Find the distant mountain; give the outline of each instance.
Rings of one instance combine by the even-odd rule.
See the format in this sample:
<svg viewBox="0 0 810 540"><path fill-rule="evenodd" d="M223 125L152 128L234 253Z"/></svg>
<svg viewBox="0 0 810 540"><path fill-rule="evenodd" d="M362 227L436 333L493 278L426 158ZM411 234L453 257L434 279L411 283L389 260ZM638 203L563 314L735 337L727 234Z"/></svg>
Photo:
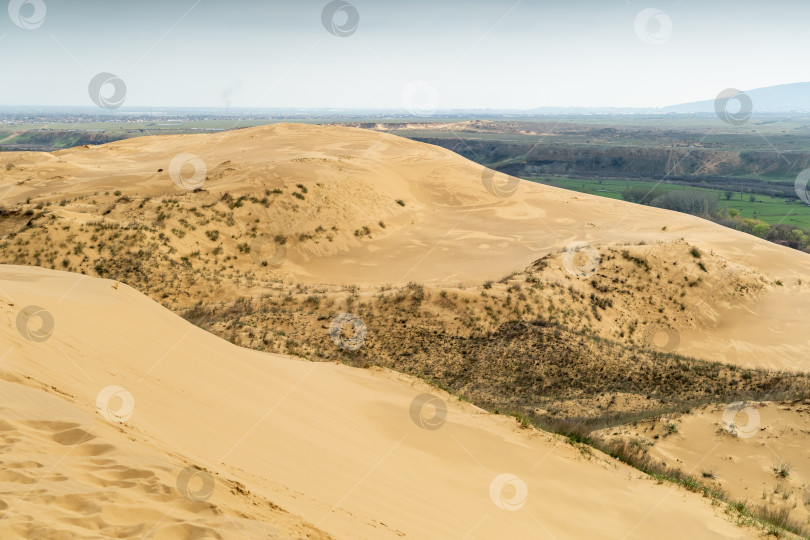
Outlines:
<svg viewBox="0 0 810 540"><path fill-rule="evenodd" d="M800 82L767 87L745 91L751 100L752 110L755 113L791 112L803 112L810 111L810 82ZM715 109L715 99L680 104L662 108L661 112L690 113L713 113Z"/></svg>

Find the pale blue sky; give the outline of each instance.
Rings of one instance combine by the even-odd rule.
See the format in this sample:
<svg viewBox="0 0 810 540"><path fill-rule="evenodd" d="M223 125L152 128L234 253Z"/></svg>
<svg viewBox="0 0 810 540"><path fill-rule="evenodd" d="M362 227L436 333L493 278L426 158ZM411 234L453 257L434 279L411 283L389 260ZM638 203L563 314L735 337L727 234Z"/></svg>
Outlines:
<svg viewBox="0 0 810 540"><path fill-rule="evenodd" d="M5 76L0 77L0 105L92 105L86 86L99 71L117 74L127 83L126 106L403 108L403 90L414 81L423 81L435 89L427 98L426 108L528 108L550 106L661 106L713 97L727 86L745 89L810 79L807 68L810 49L810 2L780 1L610 1L467 0L463 2L442 1L352 0L360 19L356 32L347 37L336 37L325 30L320 15L327 1L299 0L163 0L41 0L46 7L44 22L34 29L19 28L5 11L0 11L0 47ZM660 20L651 20L643 37L633 28L638 14L647 7L662 11L671 22L671 33L660 35ZM34 15L34 5L23 5L23 19Z"/></svg>

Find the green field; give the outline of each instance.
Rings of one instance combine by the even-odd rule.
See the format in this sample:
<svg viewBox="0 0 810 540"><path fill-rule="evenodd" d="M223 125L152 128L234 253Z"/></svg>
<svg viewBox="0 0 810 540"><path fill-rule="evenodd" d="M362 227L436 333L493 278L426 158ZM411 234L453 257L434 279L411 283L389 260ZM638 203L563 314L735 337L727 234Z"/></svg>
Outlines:
<svg viewBox="0 0 810 540"><path fill-rule="evenodd" d="M718 190L688 187L680 185L661 182L630 180L555 178L543 177L526 178L526 179L579 192L623 200L622 191L633 187L654 188L658 191L696 189L718 195L720 206L739 210L742 216L761 220L772 225L785 224L802 228L810 228L810 207L797 199L784 199L755 194L756 202L751 202L748 193L735 192L730 200L726 200L724 192Z"/></svg>

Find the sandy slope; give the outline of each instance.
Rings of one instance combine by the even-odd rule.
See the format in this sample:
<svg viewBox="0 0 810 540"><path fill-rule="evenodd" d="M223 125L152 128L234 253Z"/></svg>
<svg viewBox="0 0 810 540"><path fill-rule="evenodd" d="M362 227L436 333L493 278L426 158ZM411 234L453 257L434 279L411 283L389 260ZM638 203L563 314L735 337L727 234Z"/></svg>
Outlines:
<svg viewBox="0 0 810 540"><path fill-rule="evenodd" d="M616 437L634 438L643 441L652 459L696 473L725 490L735 499L748 501L751 506L766 504L774 510L787 508L794 520L803 525L810 523L810 401L791 403L774 403L770 402L704 406L686 414L603 431L602 435L610 439ZM673 424L675 433L667 434L667 424Z"/></svg>
<svg viewBox="0 0 810 540"><path fill-rule="evenodd" d="M278 124L216 134L136 138L96 147L82 147L52 153L6 153L0 156L0 201L5 207L31 200L30 205L87 196L66 208L50 207L60 231L63 225L97 221L153 223L165 199L178 198L191 208L219 203L223 194L261 196L276 187L284 192L266 208L254 204L232 210L236 223L220 236L237 270L314 283L403 284L413 280L430 284L480 283L486 279L498 279L576 241L588 242L604 252L605 246L686 241L725 262L704 277L702 290L691 291L684 303L702 320L700 328L684 328L678 353L754 367L806 369L809 337L810 256L694 217L520 181L516 184L444 149L380 133L350 128L286 124ZM253 240L247 235L254 226L259 239L289 236L285 261L278 269L258 268L250 258L236 252L236 243ZM754 272L772 285L756 300L719 295L738 275ZM187 180L200 171L204 192L193 193L174 184L169 172L173 158L186 153L200 158L179 169ZM176 257L214 248L201 227L180 239L169 234ZM103 216L108 205L115 206L115 189L134 200L133 208ZM305 197L293 198L297 183L308 189ZM139 210L134 204L146 197L153 197ZM297 240L301 234L311 234L314 240ZM357 234L368 226L370 235Z"/></svg>
<svg viewBox="0 0 810 540"><path fill-rule="evenodd" d="M180 456L157 447L149 440L131 430L123 431L113 424L102 421L83 407L67 403L64 397L38 388L36 384L2 380L0 436L2 469L0 476L0 495L2 514L0 529L3 538L150 538L173 539L242 537L259 538L292 537L328 538L325 534L260 498L236 491L237 483L220 477L215 478L216 498L183 498L178 489L178 473L190 465ZM193 477L189 484L193 490L203 486L200 478Z"/></svg>
<svg viewBox="0 0 810 540"><path fill-rule="evenodd" d="M447 150L390 135L351 128L290 124L276 124L216 134L135 138L95 147L80 147L53 153L7 153L0 157L0 165L14 164L2 177L4 205L26 200L53 200L117 189L126 195L141 197L185 192L173 183L168 171L173 158L183 153L199 157L209 178L200 185L211 192L238 194L258 187L302 183L314 192L302 215L292 217L288 228L305 232L307 220L325 220L335 214L346 226L380 217L389 218L387 231L376 234L368 243L354 242L330 253L291 253L292 269L321 282L385 283L409 280L436 281L495 279L577 239L598 245L615 241L665 241L683 238L738 262L787 278L810 274L810 257L690 216L521 181L513 186L504 175L495 175L491 191L485 185L487 170ZM189 163L182 173L189 179L195 170ZM406 202L405 208L392 204L398 198Z"/></svg>
<svg viewBox="0 0 810 540"><path fill-rule="evenodd" d="M341 365L310 363L237 348L192 326L127 286L72 274L4 265L0 270L2 356L2 460L0 537L48 537L52 529L93 537L135 534L166 538L217 537L202 530L214 526L221 537L318 536L316 529L337 537L594 538L748 538L756 535L731 524L705 498L639 477L636 471L580 450L549 435L519 428L510 418L489 415L434 390L447 409L446 422L427 430L412 419L411 402L430 388L403 376L377 369L359 370ZM194 502L181 497L176 488L179 473L188 463L203 467L216 478L210 498ZM17 318L22 307L40 305L53 315L53 334L44 341L30 341L17 330ZM505 472L521 479L490 495L493 480ZM98 409L98 395L111 384L125 389ZM428 406L414 417L428 426L435 410ZM41 319L33 318L27 328L36 332ZM527 495L517 488L524 481Z"/></svg>

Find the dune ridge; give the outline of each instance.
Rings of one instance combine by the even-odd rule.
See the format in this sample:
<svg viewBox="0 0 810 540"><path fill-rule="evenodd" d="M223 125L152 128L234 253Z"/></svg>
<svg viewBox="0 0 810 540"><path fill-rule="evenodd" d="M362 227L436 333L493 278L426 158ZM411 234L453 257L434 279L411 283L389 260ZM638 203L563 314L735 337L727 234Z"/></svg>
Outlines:
<svg viewBox="0 0 810 540"><path fill-rule="evenodd" d="M329 534L338 537L551 536L749 538L757 534L733 525L720 510L695 493L677 492L603 456L572 446L559 437L520 427L510 418L489 415L409 377L375 368L364 370L333 364L313 363L241 349L196 328L125 285L67 273L3 265L0 269L0 287L7 300L1 307L3 340L9 347L2 362L4 395L25 403L3 423L5 477L0 486L6 513L0 523L4 536L25 537L40 520L88 536L139 533L152 523L156 538L241 537L240 529L284 536ZM193 504L179 496L170 478L181 465L201 467L216 479L210 499ZM19 334L14 324L21 305L45 306L55 322L51 336L45 341L32 341ZM428 391L439 399L442 425L429 430L409 412L415 399ZM133 396L110 404L101 410L96 403L99 393L114 384ZM174 502L178 506L155 525L155 518ZM30 500L20 495L29 485L37 496ZM429 422L437 416L429 411L415 417ZM92 498L105 502L100 517ZM493 481L506 482L491 496ZM99 489L88 499L76 494ZM587 521L574 517L587 511ZM39 454L26 451L33 443ZM202 532L213 525L216 533Z"/></svg>
<svg viewBox="0 0 810 540"><path fill-rule="evenodd" d="M638 346L641 332L629 337L630 320L621 313L643 313L641 324L653 322L680 332L680 354L752 367L798 370L806 367L810 281L810 256L688 215L581 194L498 175L442 148L403 139L393 135L352 128L289 124L279 124L212 134L137 138L98 146L44 153L11 153L0 156L0 164L7 172L0 181L5 217L0 225L0 261L34 265L123 280L157 299L185 309L203 298L207 304L270 293L274 283L359 287L367 291L382 287L402 287L412 282L432 287L476 286L525 270L541 258L555 257L542 279L577 288L587 299L578 307L587 311L591 277L565 271L564 251L587 244L597 255L596 275L622 282L630 269L600 263L610 250L632 251L636 261L650 259L649 277L632 296L612 295L617 308L602 322L582 322L603 337ZM687 282L679 284L662 270L674 270ZM700 261L688 254L691 246L704 255Z"/></svg>
<svg viewBox="0 0 810 540"><path fill-rule="evenodd" d="M654 411L688 395L702 401L716 389L726 396L801 393L805 379L788 372L806 370L807 308L810 257L684 214L581 195L496 174L441 148L359 129L282 124L209 135L150 137L55 152L2 154L0 254L0 304L8 350L0 365L8 395L30 403L46 392L48 401L8 416L3 502L9 509L0 525L18 538L43 533L37 523L49 523L49 534L202 538L206 535L292 537L483 537L747 538L758 535L750 519L692 493L660 483L572 438L548 434L503 414L493 415L386 365L436 381L482 405L512 404L550 416ZM576 358L580 370L600 368L608 393L587 375L562 388L551 385L558 403L533 400L541 382L558 379L555 362L532 363L523 346L550 340L563 359ZM479 342L505 343L486 364L474 353ZM487 364L514 373L485 386ZM646 374L666 370L666 391ZM681 459L692 474L703 462ZM217 334L210 334L177 317L178 313ZM277 353L342 363L304 361ZM116 510L98 512L102 500ZM441 361L423 362L432 350Z"/></svg>

